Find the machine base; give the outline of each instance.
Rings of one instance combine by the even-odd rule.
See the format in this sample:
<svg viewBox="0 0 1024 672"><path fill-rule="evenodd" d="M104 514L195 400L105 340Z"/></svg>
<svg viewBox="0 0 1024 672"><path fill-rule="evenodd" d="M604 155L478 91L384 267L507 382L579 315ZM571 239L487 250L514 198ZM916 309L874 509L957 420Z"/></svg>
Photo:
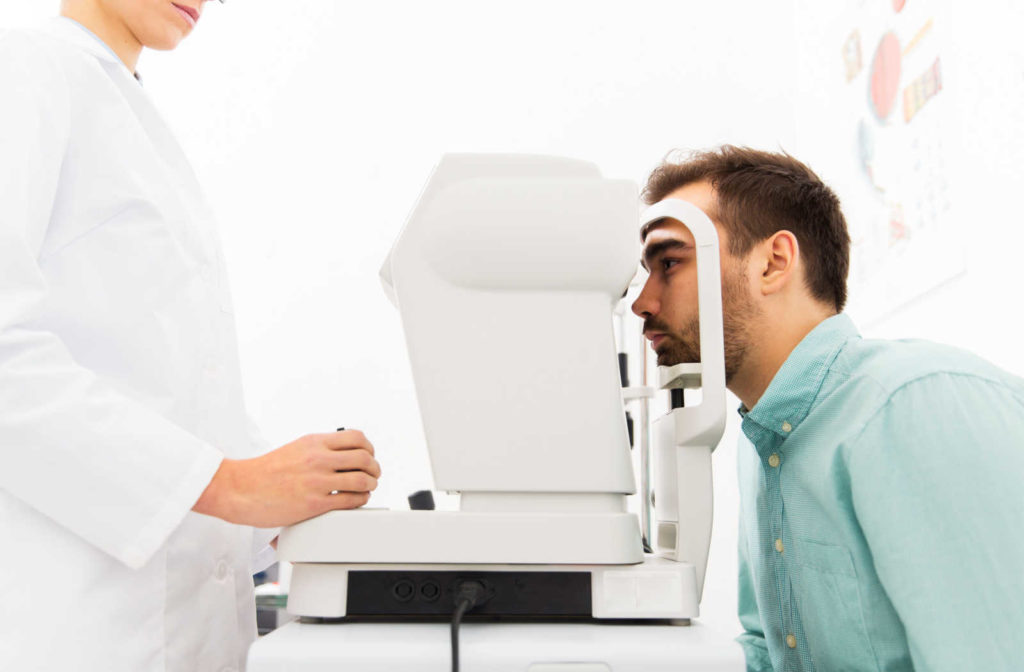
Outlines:
<svg viewBox="0 0 1024 672"><path fill-rule="evenodd" d="M466 580L480 580L491 594L490 600L473 611L478 615L524 618L566 617L604 619L691 619L699 616L699 602L695 568L690 563L680 563L654 556L645 556L644 562L634 565L427 565L312 563L295 563L293 570L287 609L297 616L332 618L351 616L427 617L451 614L454 609L454 597L458 584Z"/></svg>
<svg viewBox="0 0 1024 672"><path fill-rule="evenodd" d="M282 530L278 548L278 558L295 563L398 564L549 564L625 565L642 562L642 548L638 520L633 513L610 511L469 512L465 511L407 511L376 509L356 509L329 512Z"/></svg>

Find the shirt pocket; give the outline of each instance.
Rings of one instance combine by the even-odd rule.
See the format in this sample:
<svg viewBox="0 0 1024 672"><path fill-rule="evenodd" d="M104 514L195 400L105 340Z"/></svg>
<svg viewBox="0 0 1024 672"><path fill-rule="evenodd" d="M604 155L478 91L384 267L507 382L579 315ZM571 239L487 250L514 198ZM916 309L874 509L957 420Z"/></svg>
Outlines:
<svg viewBox="0 0 1024 672"><path fill-rule="evenodd" d="M850 552L846 547L804 539L796 539L795 557L790 560L797 566L792 574L795 600L811 656L817 668L827 670L879 670L869 639L861 603L857 572Z"/></svg>

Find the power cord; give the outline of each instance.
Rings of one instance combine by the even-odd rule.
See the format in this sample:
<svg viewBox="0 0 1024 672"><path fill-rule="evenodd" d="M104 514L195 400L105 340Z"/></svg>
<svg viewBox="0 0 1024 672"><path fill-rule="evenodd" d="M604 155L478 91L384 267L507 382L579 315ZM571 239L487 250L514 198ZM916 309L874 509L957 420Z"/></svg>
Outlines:
<svg viewBox="0 0 1024 672"><path fill-rule="evenodd" d="M475 607L485 603L493 596L480 581L467 580L460 583L456 592L455 602L456 606L451 626L452 672L459 672L459 626L464 615Z"/></svg>

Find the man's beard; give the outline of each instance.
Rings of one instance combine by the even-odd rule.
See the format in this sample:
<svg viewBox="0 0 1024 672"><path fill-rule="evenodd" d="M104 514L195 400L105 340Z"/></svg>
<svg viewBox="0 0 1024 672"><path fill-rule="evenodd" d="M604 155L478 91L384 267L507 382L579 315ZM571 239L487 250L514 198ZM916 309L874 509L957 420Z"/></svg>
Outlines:
<svg viewBox="0 0 1024 672"><path fill-rule="evenodd" d="M741 272L736 275L727 277L722 287L724 352L726 384L730 382L745 361L752 338L753 319L759 312L745 284L745 275ZM644 329L664 333L665 337L658 351L657 363L661 366L671 366L681 363L694 363L700 361L700 346L699 317L694 317L678 332L670 331L666 325L653 316L645 321Z"/></svg>

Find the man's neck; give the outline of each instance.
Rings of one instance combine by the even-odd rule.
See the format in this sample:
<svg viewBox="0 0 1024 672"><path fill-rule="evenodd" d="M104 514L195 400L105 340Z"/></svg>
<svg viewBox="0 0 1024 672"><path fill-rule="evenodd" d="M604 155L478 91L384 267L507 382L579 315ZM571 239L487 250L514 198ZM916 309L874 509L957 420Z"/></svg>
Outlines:
<svg viewBox="0 0 1024 672"><path fill-rule="evenodd" d="M751 336L752 340L741 369L734 374L727 387L740 399L746 409L753 409L792 352L807 335L824 320L836 314L832 312L815 310L807 312L799 318L780 320L771 324L761 324Z"/></svg>
<svg viewBox="0 0 1024 672"><path fill-rule="evenodd" d="M122 20L109 14L93 0L71 0L64 3L61 10L61 15L76 21L93 33L110 48L133 74L142 50L142 45Z"/></svg>

